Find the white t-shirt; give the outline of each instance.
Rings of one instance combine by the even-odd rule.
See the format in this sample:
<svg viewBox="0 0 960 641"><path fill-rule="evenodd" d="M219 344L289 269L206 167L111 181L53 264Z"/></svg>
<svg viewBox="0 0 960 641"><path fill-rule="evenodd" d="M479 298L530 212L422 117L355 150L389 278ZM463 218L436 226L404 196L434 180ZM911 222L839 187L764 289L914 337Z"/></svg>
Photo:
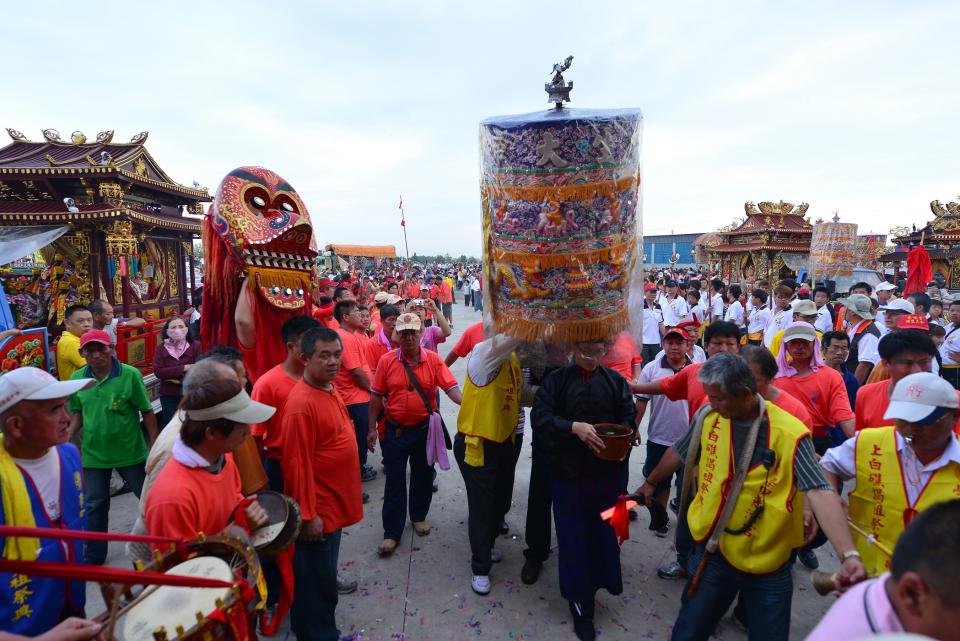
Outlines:
<svg viewBox="0 0 960 641"><path fill-rule="evenodd" d="M766 308L762 308L758 309L754 309L750 315L748 323L748 333L754 334L765 331L770 321L770 310Z"/></svg>
<svg viewBox="0 0 960 641"><path fill-rule="evenodd" d="M650 414L648 425L648 438L650 442L670 446L680 438L685 435L689 428L688 411L688 405L686 400L671 401L666 396L659 394L650 396L638 395L639 399L647 400ZM676 373L666 362L662 352L654 360L644 366L639 377L638 382L642 384L656 381Z"/></svg>
<svg viewBox="0 0 960 641"><path fill-rule="evenodd" d="M740 301L736 300L728 306L728 308L724 320L734 323L739 327L744 327L744 308Z"/></svg>
<svg viewBox="0 0 960 641"><path fill-rule="evenodd" d="M960 363L949 356L949 352L960 352L960 327L955 330L953 326L946 327L947 336L944 341L938 349L943 360L943 365L956 365Z"/></svg>
<svg viewBox="0 0 960 641"><path fill-rule="evenodd" d="M663 314L659 305L655 303L653 307L649 307L647 301L644 299L643 316L643 344L660 344L661 338L659 327L663 320Z"/></svg>
<svg viewBox="0 0 960 641"><path fill-rule="evenodd" d="M724 305L723 298L720 293L713 295L710 299L712 321L721 320L724 316Z"/></svg>
<svg viewBox="0 0 960 641"><path fill-rule="evenodd" d="M115 345L117 344L117 328L119 323L119 319L114 318L110 325L104 326L103 330L110 336L112 344Z"/></svg>
<svg viewBox="0 0 960 641"><path fill-rule="evenodd" d="M689 312L689 307L686 301L682 298L678 296L672 300L668 299L661 303L661 308L665 326L670 327L676 326Z"/></svg>
<svg viewBox="0 0 960 641"><path fill-rule="evenodd" d="M876 366L880 359L878 350L879 338L871 334L864 332L860 338L857 344L858 362L868 362ZM865 323L869 323L869 320L863 320L848 331L848 336L852 344L858 328Z"/></svg>
<svg viewBox="0 0 960 641"><path fill-rule="evenodd" d="M765 347L769 348L774 335L781 330L786 329L787 326L793 322L793 312L791 307L784 310L777 310L771 312L770 320L764 334L764 343Z"/></svg>
<svg viewBox="0 0 960 641"><path fill-rule="evenodd" d="M36 459L27 459L13 458L14 462L30 477L39 492L47 514L52 521L58 520L61 514L60 503L61 487L60 489L61 473L60 458L56 448L51 447L45 454Z"/></svg>
<svg viewBox="0 0 960 641"><path fill-rule="evenodd" d="M830 332L833 328L833 322L828 305L824 305L823 307L819 308L817 318L814 324L815 329L819 330L823 334Z"/></svg>

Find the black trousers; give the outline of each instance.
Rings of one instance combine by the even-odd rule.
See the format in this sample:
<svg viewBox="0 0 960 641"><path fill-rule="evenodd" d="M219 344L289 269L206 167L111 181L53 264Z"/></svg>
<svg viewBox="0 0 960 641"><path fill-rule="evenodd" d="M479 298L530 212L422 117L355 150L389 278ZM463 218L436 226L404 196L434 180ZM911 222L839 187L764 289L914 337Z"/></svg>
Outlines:
<svg viewBox="0 0 960 641"><path fill-rule="evenodd" d="M501 443L482 441L483 453L483 465L476 467L465 463L466 447L465 436L458 432L454 439L453 453L463 477L468 499L468 533L472 555L471 563L473 575L488 575L492 566L491 551L499 533L499 526L511 504L516 461L514 444L510 438Z"/></svg>
<svg viewBox="0 0 960 641"><path fill-rule="evenodd" d="M550 554L551 538L552 500L551 448L549 431L532 429L532 458L525 529L527 548L524 552L525 558L544 562Z"/></svg>
<svg viewBox="0 0 960 641"><path fill-rule="evenodd" d="M300 539L296 543L293 568L295 576L296 596L292 609L291 626L299 641L337 641L341 636L336 624L335 611L338 604L337 577L338 560L342 529L323 536L322 540L310 542Z"/></svg>

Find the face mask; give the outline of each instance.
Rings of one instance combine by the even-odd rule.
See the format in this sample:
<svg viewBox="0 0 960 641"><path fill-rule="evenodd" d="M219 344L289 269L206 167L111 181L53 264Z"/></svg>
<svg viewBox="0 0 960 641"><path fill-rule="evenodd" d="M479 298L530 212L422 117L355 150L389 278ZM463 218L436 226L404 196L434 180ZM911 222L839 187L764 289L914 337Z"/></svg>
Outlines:
<svg viewBox="0 0 960 641"><path fill-rule="evenodd" d="M186 338L187 332L187 328L172 328L167 330L167 334L173 341L177 342L181 341Z"/></svg>

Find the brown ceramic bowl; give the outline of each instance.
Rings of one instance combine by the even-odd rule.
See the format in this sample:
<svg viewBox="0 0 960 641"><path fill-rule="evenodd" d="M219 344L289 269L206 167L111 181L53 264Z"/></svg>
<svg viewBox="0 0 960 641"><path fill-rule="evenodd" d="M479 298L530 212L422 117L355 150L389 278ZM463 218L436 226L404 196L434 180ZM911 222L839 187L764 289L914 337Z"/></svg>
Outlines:
<svg viewBox="0 0 960 641"><path fill-rule="evenodd" d="M606 446L595 455L604 460L613 461L620 461L624 459L632 446L633 440L633 430L621 424L601 423L593 424L596 431Z"/></svg>

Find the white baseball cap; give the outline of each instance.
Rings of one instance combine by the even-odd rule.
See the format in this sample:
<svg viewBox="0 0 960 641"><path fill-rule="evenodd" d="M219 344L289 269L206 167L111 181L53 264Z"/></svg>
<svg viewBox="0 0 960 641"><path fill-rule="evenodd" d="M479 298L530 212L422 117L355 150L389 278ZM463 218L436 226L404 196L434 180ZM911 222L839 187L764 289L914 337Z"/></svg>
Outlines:
<svg viewBox="0 0 960 641"><path fill-rule="evenodd" d="M891 311L902 312L908 314L915 314L915 307L913 303L906 299L900 298L890 300L887 304L880 306L880 309L886 311Z"/></svg>
<svg viewBox="0 0 960 641"><path fill-rule="evenodd" d="M899 419L912 423L927 425L934 423L949 411L960 407L957 392L952 385L938 375L928 372L921 372L906 376L897 383L893 390L888 408L884 415L884 419Z"/></svg>
<svg viewBox="0 0 960 641"><path fill-rule="evenodd" d="M89 388L95 383L94 379L87 378L65 381L59 381L46 371L35 367L20 367L0 376L0 413L4 412L23 400L47 400L67 397L75 393Z"/></svg>
<svg viewBox="0 0 960 641"><path fill-rule="evenodd" d="M896 285L890 283L885 280L874 287L874 291L878 292L881 291L892 291L897 289Z"/></svg>
<svg viewBox="0 0 960 641"><path fill-rule="evenodd" d="M252 400L245 390L241 390L237 395L223 402L208 408L182 410L190 420L202 421L220 419L226 419L238 423L262 423L272 417L276 411L274 407Z"/></svg>

